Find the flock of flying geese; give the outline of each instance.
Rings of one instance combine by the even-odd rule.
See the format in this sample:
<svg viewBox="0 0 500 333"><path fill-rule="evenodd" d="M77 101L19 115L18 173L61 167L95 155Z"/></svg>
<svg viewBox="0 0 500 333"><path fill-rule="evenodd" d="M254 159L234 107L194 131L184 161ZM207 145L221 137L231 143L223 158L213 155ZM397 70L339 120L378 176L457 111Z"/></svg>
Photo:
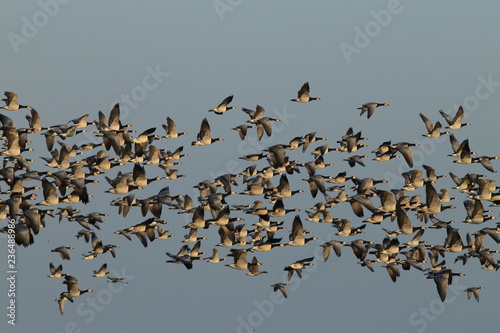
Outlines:
<svg viewBox="0 0 500 333"><path fill-rule="evenodd" d="M227 174L195 184L200 196L194 199L187 194L172 195L167 185L156 194L142 199L138 196L151 182L160 181L166 184L183 176L174 168L185 155L182 146L176 149L158 148L157 140L168 139L174 140L187 133L178 131L175 122L168 116L164 136L151 128L137 135L130 125L122 125L118 103L111 111L108 119L100 110L97 121L88 121L88 114L59 125L44 127L37 111L28 105L19 105L17 93L5 92L5 105L1 108L8 111L30 110L27 127L17 127L12 119L0 113L4 144L1 180L8 190L1 190L0 215L1 220L15 219L15 242L25 247L32 245L37 235L46 225L46 215L78 224L83 228L76 235L92 247L82 258L90 260L109 252L115 258L118 246L104 243L99 239L100 226L108 215L97 212L84 212L92 200L100 200L97 193L91 193L89 184L106 181L111 186L106 192L117 196L111 203L125 219L131 209L138 209L147 220L114 232L131 240L136 237L144 247L157 239L168 239L174 236L165 229L165 208L189 215L191 222L184 226L188 231L178 252L166 252L168 263L183 264L189 271L195 261L205 261L216 264L226 260L232 262L224 266L247 272L248 277L268 272L260 270L261 263L257 257L247 258L249 253L269 251L277 247L301 246L318 239L305 229L304 222L329 224L336 229L338 238L323 243L323 261L327 261L332 250L340 258L343 247L350 247L360 265L374 271L375 264L381 263L395 283L402 270L418 270L434 281L441 300L445 301L447 289L454 277L463 275L446 266L445 255L455 254L454 261L464 264L476 258L485 270L498 270L500 264L492 255L499 252L488 247L488 242L500 243L500 227L486 222L495 219L485 205L500 206L500 194L494 180L485 175L466 173L462 177L449 173L456 187L436 189L436 184L441 177L428 165L402 173L404 187L397 189L383 189L375 187L388 181L369 178L360 179L343 171L334 176L317 172L333 165L325 162L326 154L335 151L350 156L342 159L352 168L361 165L368 156L351 154L368 146L360 142L368 140L351 128L337 142L339 146L320 145L311 151L311 161L290 160L287 151L301 149L304 154L312 143L327 140L312 133L292 138L288 144L275 144L256 154L240 156L250 164L238 174ZM464 112L461 106L454 117L439 111L448 125L445 132L440 122L433 122L421 113L429 139L449 134L454 162L461 164L480 163L488 172L495 173L491 160L497 157L476 154L470 149L468 139L460 142L451 131L470 124L462 122ZM257 138L272 135L273 122L281 120L265 116L265 109L257 104L255 110L241 108L250 118L247 122L233 128L243 141L251 128L255 129ZM305 191L298 189L292 191L288 178L304 171L308 177L299 176L308 184L310 194L314 200L320 194L324 198L300 214L298 208L285 208L286 199ZM386 141L372 151L374 161L385 162L402 155L409 167L413 169L412 143ZM457 207L448 203L458 199L449 195L451 191L466 195L464 219L456 222L479 225L475 233L463 235L452 221L440 220L439 213ZM62 272L64 267L50 263L50 278L63 278L67 289L56 300L63 315L64 303L93 290L80 288L78 278ZM30 150L28 136L44 134L49 157L42 157L48 167L45 172L30 169L31 160L24 157L23 153ZM215 247L210 258L201 257L201 245L210 241L202 235L207 228L217 228L220 240L216 246L230 250L225 258ZM223 140L212 136L208 118L204 118L193 146L204 146ZM302 259L294 258L292 263L284 267L289 281L295 273L301 279L304 269L313 264L314 256ZM379 243L358 238L368 225L384 225L387 236ZM64 141L83 132L93 132L98 142L70 146ZM336 205L349 205L360 222L355 226L345 217L335 217ZM442 243L431 245L421 238L432 229L444 229L446 236ZM310 86L306 82L291 101L305 103L321 99L309 96ZM209 112L221 115L236 107L231 105L234 96L229 96ZM109 283L128 283L124 278L111 277L104 263L92 276L107 277ZM372 117L377 108L390 105L386 103L367 103L359 107L360 113ZM69 260L72 247L63 245L53 249L64 260ZM146 169L157 166L165 172L165 177L147 178ZM228 204L232 196L258 198L249 204ZM287 297L286 282L272 284L273 289ZM466 289L469 298L473 295L478 302L480 286ZM402 243L398 237L412 235L412 239ZM114 167L121 167L114 178L110 178ZM36 194L41 188L43 200L36 200ZM410 195L421 187L425 194ZM41 186L24 186L29 181ZM203 154L202 149L192 148L196 153ZM243 187L239 193L233 190L238 186ZM285 216L293 212L297 214L292 218ZM247 223L234 225L241 220Z"/></svg>

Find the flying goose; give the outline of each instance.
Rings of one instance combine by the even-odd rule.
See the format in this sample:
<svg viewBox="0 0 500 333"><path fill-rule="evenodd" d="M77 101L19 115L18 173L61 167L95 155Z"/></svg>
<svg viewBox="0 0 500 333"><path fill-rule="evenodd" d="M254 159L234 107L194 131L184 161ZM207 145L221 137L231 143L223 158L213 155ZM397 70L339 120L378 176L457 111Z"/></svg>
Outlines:
<svg viewBox="0 0 500 333"><path fill-rule="evenodd" d="M211 133L210 126L208 122L207 118L204 118L201 125L200 130L197 136L197 141L193 141L191 145L196 146L200 146L209 145L217 141L223 141L223 139L221 138L211 138Z"/></svg>
<svg viewBox="0 0 500 333"><path fill-rule="evenodd" d="M208 258L207 262L212 263L218 263L218 262L226 260L228 258L220 258L219 252L220 251L214 248L213 251L212 256Z"/></svg>
<svg viewBox="0 0 500 333"><path fill-rule="evenodd" d="M378 207L377 210L383 212L387 213L391 213L395 211L396 207L396 203L394 199L394 194L390 191L378 190L377 189L375 193L376 193L380 199L381 205L381 207Z"/></svg>
<svg viewBox="0 0 500 333"><path fill-rule="evenodd" d="M273 291L275 292L279 290L286 299L287 297L287 292L285 286L289 285L290 284L282 283L277 283L270 286L273 287Z"/></svg>
<svg viewBox="0 0 500 333"><path fill-rule="evenodd" d="M60 265L56 267L51 263L50 262L49 267L51 273L52 274L47 277L54 278L59 278L64 276L68 276L68 274L63 274L62 272L63 268L62 265Z"/></svg>
<svg viewBox="0 0 500 333"><path fill-rule="evenodd" d="M106 117L100 110L98 114L99 118L99 121L94 121L100 133L105 130L110 131L118 131L122 130L127 127L129 127L132 125L122 125L120 118L120 108L119 103L116 103L110 112L109 121Z"/></svg>
<svg viewBox="0 0 500 333"><path fill-rule="evenodd" d="M29 126L29 131L30 133L34 132L38 132L42 130L48 130L48 128L45 128L41 126L41 118L39 114L34 108L30 109L31 116L27 115L24 117L28 120Z"/></svg>
<svg viewBox="0 0 500 333"><path fill-rule="evenodd" d="M169 117L167 117L166 120L167 120L167 124L165 125L164 123L162 126L168 135L163 136L163 138L172 139L178 138L180 136L188 134L185 132L178 132L176 123Z"/></svg>
<svg viewBox="0 0 500 333"><path fill-rule="evenodd" d="M427 214L437 214L442 212L443 210L451 208L456 208L456 207L452 205L448 206L444 206L441 204L439 196L436 190L433 185L429 182L427 182L426 185L426 207L424 211Z"/></svg>
<svg viewBox="0 0 500 333"><path fill-rule="evenodd" d="M289 181L286 175L282 175L280 178L280 181L278 186L268 193L269 197L277 199L282 198L288 198L298 193L303 193L303 190L300 189L296 190L291 190Z"/></svg>
<svg viewBox="0 0 500 333"><path fill-rule="evenodd" d="M362 105L362 106L356 109L361 110L360 115L361 117L366 111L367 113L367 118L369 119L375 111L376 108L382 106L389 106L389 104L387 103L382 103L370 102Z"/></svg>
<svg viewBox="0 0 500 333"><path fill-rule="evenodd" d="M107 282L110 283L121 283L128 284L128 283L125 278L121 277L122 278L114 277L107 276Z"/></svg>
<svg viewBox="0 0 500 333"><path fill-rule="evenodd" d="M394 158L400 158L400 156L395 154L395 152L390 150L382 153L380 152L376 152L376 157L372 160L383 162L388 161Z"/></svg>
<svg viewBox="0 0 500 333"><path fill-rule="evenodd" d="M257 105L255 110L248 109L243 107L242 110L244 112L250 117L250 120L247 122L253 123L257 121L259 119L263 118L264 114L265 114L265 110L262 106L258 105Z"/></svg>
<svg viewBox="0 0 500 333"><path fill-rule="evenodd" d="M230 251L231 253L227 256L232 256L234 260L235 261L231 264L224 265L226 266L235 269L240 270L244 270L248 269L249 264L246 259L246 254L247 254L246 250L242 249L231 249Z"/></svg>
<svg viewBox="0 0 500 333"><path fill-rule="evenodd" d="M196 260L204 260L200 257L199 256L207 253L203 252L200 252L199 250L201 246L201 242L200 240L196 242L192 249L189 249L189 247L187 247L186 251L190 251L186 253L192 258L196 258Z"/></svg>
<svg viewBox="0 0 500 333"><path fill-rule="evenodd" d="M226 97L217 107L210 110L209 111L209 112L213 112L216 114L221 115L227 111L228 110L237 108L234 106L227 106L232 102L233 98L233 95Z"/></svg>
<svg viewBox="0 0 500 333"><path fill-rule="evenodd" d="M175 255L168 252L166 252L167 256L168 256L173 259L172 260L168 260L165 262L170 263L183 264L188 270L192 269L193 265L193 258L192 258L188 255Z"/></svg>
<svg viewBox="0 0 500 333"><path fill-rule="evenodd" d="M478 236L490 235L489 236L496 242L494 243L500 244L500 237L497 232L498 232L498 229L496 228L490 228L486 227L481 229L472 235L476 236L476 240ZM476 246L477 249L480 246Z"/></svg>
<svg viewBox="0 0 500 333"><path fill-rule="evenodd" d="M97 270L92 271L94 272L93 277L103 277L107 275L107 274L111 274L113 272L107 271L106 272L107 268L107 264L105 263Z"/></svg>
<svg viewBox="0 0 500 333"><path fill-rule="evenodd" d="M463 150L467 151L471 155L477 154L474 152L470 151L469 143L469 139L465 139L464 141L460 142L457 140L453 133L451 134L450 135L450 142L453 152L453 154L449 154L448 156L457 157L457 158L461 156Z"/></svg>
<svg viewBox="0 0 500 333"><path fill-rule="evenodd" d="M272 121L276 121L277 122L281 121L280 119L267 117L263 117L255 121L257 134L257 137L259 141L263 138L264 131L269 138L272 134Z"/></svg>
<svg viewBox="0 0 500 333"><path fill-rule="evenodd" d="M366 166L362 160L362 158L366 158L369 156L365 155L353 155L344 160L345 162L346 160L351 168L358 164L364 167Z"/></svg>
<svg viewBox="0 0 500 333"><path fill-rule="evenodd" d="M407 191L412 191L418 188L419 188L423 187L425 183L422 177L422 170L418 169L414 169L416 170L409 170L408 172L402 173L402 175L405 180L405 185L402 189L402 190Z"/></svg>
<svg viewBox="0 0 500 333"><path fill-rule="evenodd" d="M267 273L267 271L261 271L260 272L259 267L261 264L262 263L258 262L257 258L254 256L251 263L248 264L248 267L249 273L246 273L246 275L251 276L256 276L265 273Z"/></svg>
<svg viewBox="0 0 500 333"><path fill-rule="evenodd" d="M440 175L438 176L433 168L425 164L421 166L426 170L426 178L422 180L427 181L434 181L440 178L445 177L445 175Z"/></svg>
<svg viewBox="0 0 500 333"><path fill-rule="evenodd" d="M62 316L64 314L65 306L65 301L68 300L73 303L73 298L70 296L69 296L68 292L62 292L58 298L54 300L58 302L59 311Z"/></svg>
<svg viewBox="0 0 500 333"><path fill-rule="evenodd" d="M189 233L183 237L185 237L185 239L181 242L188 243L194 243L200 240L203 240L207 238L205 237L198 237L197 234L198 228L190 228Z"/></svg>
<svg viewBox="0 0 500 333"><path fill-rule="evenodd" d="M386 214L382 212L374 212L373 211L372 216L362 221L366 223L379 224L384 220L390 216L392 221L395 217L395 213L388 213Z"/></svg>
<svg viewBox="0 0 500 333"><path fill-rule="evenodd" d="M290 100L292 101L302 103L310 102L311 101L316 100L320 100L320 98L318 97L310 97L309 95L310 91L310 87L308 82L305 82L300 89L297 94L297 98L293 99Z"/></svg>
<svg viewBox="0 0 500 333"><path fill-rule="evenodd" d="M61 198L59 198L56 192L56 187L45 178L43 178L42 181L42 185L44 200L41 202L37 204L39 205L43 205L47 206L56 205L60 203L61 202Z"/></svg>
<svg viewBox="0 0 500 333"><path fill-rule="evenodd" d="M459 158L459 159L452 162L459 164L469 164L473 162L474 160L471 155L475 154L472 152L470 148L468 139L465 139L460 145L456 152L451 155Z"/></svg>
<svg viewBox="0 0 500 333"><path fill-rule="evenodd" d="M281 240L281 238L270 238L272 239L268 239L265 241L258 241L254 242L254 246L251 248L247 250L251 252L256 251L263 252L268 251L275 247L282 247L285 245L278 242L282 241Z"/></svg>
<svg viewBox="0 0 500 333"><path fill-rule="evenodd" d="M400 199L397 204L395 214L396 212L396 217L399 229L396 233L407 234L412 234L415 230L416 229L412 226L411 221L404 209L401 206L401 199Z"/></svg>
<svg viewBox="0 0 500 333"><path fill-rule="evenodd" d="M68 296L73 297L78 297L85 293L89 292L93 292L93 290L92 289L80 290L79 287L79 283L78 281L75 277L67 275L69 276L65 276L65 281L62 283L67 285L67 292Z"/></svg>
<svg viewBox="0 0 500 333"><path fill-rule="evenodd" d="M308 182L310 191L313 198L315 198L317 194L318 190L324 195L326 190L325 185L325 179L330 179L334 178L330 176L325 176L316 174L303 179L302 180Z"/></svg>
<svg viewBox="0 0 500 333"><path fill-rule="evenodd" d="M5 99L1 99L7 104L4 106L0 108L10 111L17 111L20 109L24 108L31 109L31 105L22 105L18 103L18 94L11 92L4 91L4 95L7 97Z"/></svg>
<svg viewBox="0 0 500 333"><path fill-rule="evenodd" d="M282 199L280 198L278 199L277 199L272 209L267 211L266 214L267 214L271 217L281 217L291 212L296 212L300 210L297 208L289 209L285 209L285 207ZM264 215L262 214L256 214L259 215Z"/></svg>
<svg viewBox="0 0 500 333"><path fill-rule="evenodd" d="M22 153L22 149L20 145L20 138L18 135L14 135L14 134L9 133L5 135L7 142L6 146L6 150L0 152L0 155L14 156L18 156ZM27 149L32 151L32 148Z"/></svg>
<svg viewBox="0 0 500 333"><path fill-rule="evenodd" d="M336 151L339 149L335 148L331 148L326 144L318 147L310 154L314 156L315 157L323 156L326 154L330 152Z"/></svg>
<svg viewBox="0 0 500 333"><path fill-rule="evenodd" d="M341 147L337 149L337 151L348 152L354 152L363 147L367 147L367 145L363 144L358 144L359 140L367 140L367 138L363 137L361 137L361 131L355 134L354 133L352 127L350 127L345 135L342 136L342 140L336 142L341 144Z"/></svg>
<svg viewBox="0 0 500 333"><path fill-rule="evenodd" d="M337 257L341 257L341 245L345 245L345 242L340 242L335 240L331 240L320 245L323 249L323 259L326 263L330 255L332 249L333 249Z"/></svg>
<svg viewBox="0 0 500 333"><path fill-rule="evenodd" d="M34 242L34 238L32 230L24 223L17 223L14 229L15 235L15 241L17 245L21 245L25 247L29 247L28 246L33 244Z"/></svg>
<svg viewBox="0 0 500 333"><path fill-rule="evenodd" d="M247 184L246 190L242 192L238 193L240 194L256 196L257 195L261 195L270 190L264 187L264 186L267 182L261 177L255 177L257 178L250 179Z"/></svg>
<svg viewBox="0 0 500 333"><path fill-rule="evenodd" d="M42 133L45 137L45 141L47 148L48 151L51 151L53 148L55 141L55 136L57 136L57 134L55 131L51 130L47 130L47 131Z"/></svg>
<svg viewBox="0 0 500 333"><path fill-rule="evenodd" d="M431 279L433 279L436 285L438 293L442 302L445 302L448 286L452 284L452 277L455 276L465 276L465 274L461 273L453 273L451 269L443 269L439 271L438 271L433 274L430 275L426 278Z"/></svg>
<svg viewBox="0 0 500 333"><path fill-rule="evenodd" d="M351 221L347 219L342 219L339 221L333 221L332 226L336 228L337 228L338 232L337 231L336 235L344 237L360 234L364 233L363 229L366 227L366 223L358 227L351 227Z"/></svg>
<svg viewBox="0 0 500 333"><path fill-rule="evenodd" d="M146 130L137 136L135 139L131 140L132 143L140 144L152 142L149 140L153 139L158 138L160 137L156 134L152 134L156 131L156 127L154 127Z"/></svg>
<svg viewBox="0 0 500 333"><path fill-rule="evenodd" d="M345 246L348 246L352 248L354 254L358 260L363 261L365 260L368 253L368 245L372 244L373 242L360 239L356 239L356 240L346 243L345 242Z"/></svg>
<svg viewBox="0 0 500 333"><path fill-rule="evenodd" d="M474 201L468 200L464 200L464 206L467 212L467 216L464 222L475 224L480 224L486 221L491 219L495 219L495 216L483 214L490 211L485 211L481 200L475 199Z"/></svg>
<svg viewBox="0 0 500 333"><path fill-rule="evenodd" d="M432 138L436 138L442 136L440 135L450 134L450 131L440 132L442 127L441 123L439 121L435 123L434 123L429 119L421 113L419 113L419 114L425 125L428 132L427 134L423 134L422 136Z"/></svg>
<svg viewBox="0 0 500 333"><path fill-rule="evenodd" d="M107 177L105 177L105 178L112 187L106 191L104 192L108 193L119 194L124 194L128 193L132 190L137 189L142 189L142 187L140 186L130 185L127 178L125 177L119 177L115 179L111 179Z"/></svg>
<svg viewBox="0 0 500 333"><path fill-rule="evenodd" d="M458 129L464 126L468 126L472 124L467 122L465 123L461 123L462 120L464 116L464 111L461 105L459 107L454 117L452 117L441 110L439 112L443 117L449 125L445 128L454 129Z"/></svg>
<svg viewBox="0 0 500 333"><path fill-rule="evenodd" d="M292 230L289 236L290 241L284 245L295 246L302 246L306 244L308 242L312 240L316 240L319 238L315 237L305 238L306 233L303 227L303 225L299 215L296 215L293 221L292 226Z"/></svg>
<svg viewBox="0 0 500 333"><path fill-rule="evenodd" d="M302 136L297 136L295 137L289 141L289 144L284 146L285 149L294 150L300 147L303 143L302 138L303 140Z"/></svg>
<svg viewBox="0 0 500 333"><path fill-rule="evenodd" d="M133 169L132 178L132 182L128 183L129 187L132 186L138 187L140 189L144 188L152 182L155 181L163 179L161 177L147 178L146 177L146 172L144 166L140 165L139 163L135 163Z"/></svg>
<svg viewBox="0 0 500 333"><path fill-rule="evenodd" d="M313 265L312 261L314 260L314 257L311 257L299 260L298 260L293 263L289 265L285 266L284 271L288 271L288 280L290 281L291 278L294 272L300 277L298 278L302 278L302 270L309 266Z"/></svg>
<svg viewBox="0 0 500 333"><path fill-rule="evenodd" d="M242 140L244 140L247 134L248 129L251 128L255 128L255 126L244 124L243 124L236 127L232 128L232 130L236 130L238 132L241 139ZM260 126L265 126L263 125L262 125Z"/></svg>
<svg viewBox="0 0 500 333"><path fill-rule="evenodd" d="M420 239L423 235L425 231L425 229L420 229L414 236L411 241L410 241L404 244L407 245L412 246L416 246L423 243L426 243L426 241L420 241Z"/></svg>
<svg viewBox="0 0 500 333"><path fill-rule="evenodd" d="M369 197L363 194L358 194L350 197L349 202L353 211L356 216L361 217L359 218L364 217L363 207L364 207L370 211L371 213L375 213L379 212Z"/></svg>
<svg viewBox="0 0 500 333"><path fill-rule="evenodd" d="M87 120L89 116L89 114L85 114L85 115L79 117L71 120L67 123L72 122L78 128L82 128L86 127L90 124L94 124L94 122L89 123Z"/></svg>
<svg viewBox="0 0 500 333"><path fill-rule="evenodd" d="M382 265L387 269L387 271L393 282L396 282L398 276L399 278L400 274L398 266L398 262L394 261L390 261L392 262L388 262L386 265Z"/></svg>
<svg viewBox="0 0 500 333"><path fill-rule="evenodd" d="M310 143L313 143L319 140L321 141L325 141L326 139L327 138L318 137L316 136L316 132L312 132L303 136L302 143L302 152L305 152Z"/></svg>
<svg viewBox="0 0 500 333"><path fill-rule="evenodd" d="M163 165L160 165L160 169L161 167L164 171L166 175L166 179L173 180L183 177L187 177L185 175L181 174L179 174L179 170L177 169L172 169Z"/></svg>
<svg viewBox="0 0 500 333"><path fill-rule="evenodd" d="M410 168L414 167L413 166L413 157L412 153L411 146L419 146L419 144L410 143L406 142L400 142L391 146L391 149L399 151L404 158Z"/></svg>
<svg viewBox="0 0 500 333"><path fill-rule="evenodd" d="M479 156L476 158L474 158L472 162L475 163L479 163L486 169L491 172L495 173L498 171L495 171L491 162L492 159L499 159L499 157L497 156L492 156L492 157L482 155L484 156Z"/></svg>
<svg viewBox="0 0 500 333"><path fill-rule="evenodd" d="M465 290L463 291L467 292L467 298L470 299L471 299L471 296L475 296L474 297L478 303L479 301L479 290L484 289L484 287L480 286L482 287L472 287L468 288Z"/></svg>

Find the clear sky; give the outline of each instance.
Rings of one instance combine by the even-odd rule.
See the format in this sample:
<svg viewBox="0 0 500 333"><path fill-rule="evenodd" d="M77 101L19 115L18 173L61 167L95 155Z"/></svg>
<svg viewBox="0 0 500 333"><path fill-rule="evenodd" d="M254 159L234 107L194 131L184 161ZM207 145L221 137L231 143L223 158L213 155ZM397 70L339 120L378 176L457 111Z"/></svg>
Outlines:
<svg viewBox="0 0 500 333"><path fill-rule="evenodd" d="M316 130L334 148L350 126L368 138L368 147L359 152L373 157L370 151L386 140L422 143L415 153L415 168L428 163L440 174L485 173L490 180L498 177L477 165L454 165L447 137L433 141L423 138L424 126L418 115L421 111L432 120L444 122L438 111L453 113L463 103L470 126L454 131L459 141L469 138L471 149L482 155L499 155L497 132L500 94L498 2L414 1L357 1L353 3L326 2L217 0L204 2L126 1L121 2L44 0L37 2L3 1L0 6L1 90L19 93L19 103L32 105L41 114L43 126L61 124L87 113L95 120L100 109L107 115L116 101L122 105L122 121L140 132L153 126L163 136L161 125L169 115L187 135L175 140L155 142L156 147L174 149L182 145L186 154L178 168L185 178L154 183L135 195L143 199L169 184L172 193L196 196L192 186L225 172L239 172L251 164L237 158ZM220 332L333 331L339 332L380 331L388 332L497 331L495 320L499 296L497 272L483 270L476 259L464 266L452 264L456 254L446 254L447 265L466 274L449 293L447 302L440 303L434 282L417 270L403 271L396 284L391 281L385 269L378 263L374 274L359 265L350 248L345 247L341 258L331 257L327 263L321 262L319 241L364 239L381 242L385 234L378 226L367 225L366 234L342 239L330 225L306 222L306 211L323 198L309 196L305 169L289 178L292 188L306 191L284 201L287 208L298 208L305 227L320 239L301 247L280 248L255 254L268 274L252 277L219 264L196 262L190 272L180 265L165 264L166 253L179 250L189 218L165 209L162 216L174 238L153 241L147 248L112 232L145 220L136 207L123 219L109 203L118 196L102 192L109 188L104 178L88 187L93 196L89 205L75 204L84 212L96 211L110 214L97 234L103 242L119 245L115 260L107 254L91 261L80 259L91 246L74 237L81 226L48 217L46 225L29 248L17 248L17 326L7 325L5 313L0 322L1 332L183 332L206 331ZM350 154L335 152L324 156L333 166L318 172L329 176L345 170L350 175L391 181L378 187L389 190L403 186L401 172L409 170L402 159L381 163L367 159L367 167L350 168L343 160ZM259 103L270 116L282 119L271 136L256 144L253 134L244 142L230 129L248 120L241 107L253 108ZM95 291L66 303L66 314L60 317L55 299L65 288L61 279L47 279L49 262L64 265L64 271L78 278L82 289L90 288ZM292 280L286 301L272 293L271 284L284 281L283 266L314 255L317 259L302 280ZM496 225L492 220L480 226L463 225L465 195L454 190L456 208L438 215L444 220L455 220L461 234ZM208 117L214 136L225 140L208 147L190 147L204 117ZM39 156L50 156L39 133L29 136L35 151L26 153L34 170L48 170ZM128 285L112 285L91 275L105 261L116 276L128 276ZM7 304L6 259L7 237L0 237L2 277L0 288L3 312ZM300 86L308 80L312 94L322 100L304 104L291 102ZM216 228L202 230L202 251L210 252L219 241ZM236 108L221 116L206 112L231 94ZM359 117L359 105L371 101L391 104L377 110L372 118ZM361 224L347 203L333 208L332 216L351 219L354 226ZM50 250L61 245L74 246L71 261L63 261ZM484 285L480 302L468 301L463 288ZM427 241L442 244L447 232L435 229L423 235ZM99 140L87 132L67 140L68 145ZM263 197L233 196L228 197L228 204L250 203ZM20 127L27 126L23 111L5 113ZM294 214L282 218L287 228L276 234L286 242ZM290 151L290 157L304 163L312 159L308 152ZM109 171L109 177L132 170L132 163ZM148 177L165 175L157 166L146 166ZM449 176L438 181L436 188L453 187ZM246 218L247 229L256 221L253 216L233 214ZM383 228L396 229L397 225L384 220ZM409 213L414 225L420 225L413 212ZM497 248L491 239L484 239L488 247ZM400 236L402 243L412 236ZM43 200L39 189L37 202ZM259 169L267 164L259 160Z"/></svg>

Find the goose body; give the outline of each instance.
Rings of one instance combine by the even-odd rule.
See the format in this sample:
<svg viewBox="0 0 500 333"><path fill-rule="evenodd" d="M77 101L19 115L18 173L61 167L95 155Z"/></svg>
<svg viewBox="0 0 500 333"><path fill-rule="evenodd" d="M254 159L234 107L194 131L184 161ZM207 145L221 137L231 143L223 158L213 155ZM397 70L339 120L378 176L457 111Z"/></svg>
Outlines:
<svg viewBox="0 0 500 333"><path fill-rule="evenodd" d="M193 141L191 145L196 146L202 146L209 145L217 141L223 141L223 139L221 138L212 138L211 135L211 130L207 118L204 118L201 125L200 130L197 136L197 141Z"/></svg>
<svg viewBox="0 0 500 333"><path fill-rule="evenodd" d="M237 107L233 106L227 106L232 102L233 98L233 95L226 97L217 107L209 110L209 112L213 112L216 114L221 115L227 111L231 109L235 109Z"/></svg>
<svg viewBox="0 0 500 333"><path fill-rule="evenodd" d="M306 103L315 100L320 100L320 98L318 97L310 97L309 92L310 94L310 87L308 82L305 82L300 89L297 94L297 98L293 99L290 100L292 101L302 103Z"/></svg>
<svg viewBox="0 0 500 333"><path fill-rule="evenodd" d="M18 96L16 93L10 92L5 91L4 94L6 98L2 100L7 104L1 108L5 110L12 111L17 111L24 108L31 109L31 105L22 105L18 103Z"/></svg>
<svg viewBox="0 0 500 333"><path fill-rule="evenodd" d="M360 116L364 114L365 112L367 113L367 117L368 119L372 116L375 111L375 109L381 106L389 106L389 104L387 103L382 103L371 102L363 104L360 108L359 106L358 110L361 110L360 115Z"/></svg>

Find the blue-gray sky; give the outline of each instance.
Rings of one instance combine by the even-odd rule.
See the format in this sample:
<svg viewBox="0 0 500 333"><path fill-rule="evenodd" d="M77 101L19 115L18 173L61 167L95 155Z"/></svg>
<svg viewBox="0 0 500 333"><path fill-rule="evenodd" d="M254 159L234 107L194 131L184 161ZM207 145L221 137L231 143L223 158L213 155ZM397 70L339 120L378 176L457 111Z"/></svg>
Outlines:
<svg viewBox="0 0 500 333"><path fill-rule="evenodd" d="M131 1L112 2L43 0L39 2L4 1L0 6L2 90L18 92L21 103L33 105L42 116L43 126L64 123L88 112L95 120L100 109L107 115L116 101L122 104L122 120L140 132L155 125L159 134L166 117L171 116L188 135L172 141L155 141L157 147L173 149L183 145L188 155L177 168L188 177L154 184L136 195L141 198L152 195L167 184L173 193L196 195L191 186L222 172L241 171L248 164L237 157L316 130L333 147L350 126L369 138L367 154L385 140L425 143L417 152L415 168L429 163L441 174L485 173L493 180L496 176L476 165L453 165L447 138L431 142L420 135L426 130L417 113L444 122L437 110L454 113L458 105L463 104L471 126L455 131L458 140L470 139L471 149L485 155L499 155L496 131L500 101L499 46L497 42L499 3L492 1L477 3L398 1L364 1L353 3L224 0L193 3L153 1L142 3ZM250 328L260 332L310 330L412 332L479 329L484 332L496 332L494 319L499 294L496 271L483 271L477 261L453 268L466 274L457 290L472 286L486 286L479 303L467 300L465 293L450 293L448 303L439 303L435 285L419 271L405 271L395 284L379 264L374 274L357 264L350 248L344 248L344 255L324 263L318 260L303 280L295 280L289 289L289 299L272 301L270 284L283 281L282 268L293 261L317 254L318 241L299 248L279 248L267 253L255 253L269 273L253 278L219 264L197 262L191 272L178 265L165 264L165 251L176 252L182 243L185 219L171 210L162 214L175 238L154 241L146 250L134 238L133 243L112 232L144 220L136 208L124 220L109 203L116 196L102 193L108 186L101 177L101 184L88 186L95 196L89 205L74 205L87 212L96 211L110 213L98 235L104 242L119 245L116 260L106 255L87 262L79 257L91 247L74 237L80 226L50 218L30 248L18 248L17 324L14 328L1 319L2 332L46 332L191 331L246 332ZM79 278L81 288L94 288L94 293L76 298L74 304L67 303L65 316L59 316L55 299L64 288L60 280L47 278L49 262L61 263L60 258L49 250L61 245L75 246L70 262L62 262L65 271ZM257 145L241 141L231 128L248 120L241 107L252 108L261 104L271 116L284 119L273 135ZM359 177L398 179L408 168L401 159L382 163L368 161L366 168L346 166L344 153L325 155L325 160L336 165L320 173L333 175L345 170ZM303 173L289 177L293 186L307 191L285 201L286 207L298 207L305 226L324 241L337 237L331 225L307 223L305 211L320 199L311 199ZM119 291L101 279L91 278L92 271L106 261L112 270L129 276L129 284ZM208 117L214 135L226 139L208 147L190 147L203 118ZM50 156L39 134L31 135L33 168L46 169L39 156ZM311 84L311 94L322 100L304 104L289 102L306 80ZM389 107L379 108L371 119L359 116L358 106L367 101L390 103ZM440 214L441 219L461 221L465 217L462 202L465 196L455 191L457 209ZM237 109L220 116L206 112L230 94ZM355 226L360 223L346 204L332 209L332 216L350 218ZM217 230L206 230L202 250L209 253L218 240ZM379 227L368 225L366 234L359 237L379 242L385 237ZM26 126L25 110L7 114L19 127ZM446 231L432 231L427 236L429 241L442 242ZM229 204L251 202L260 198L230 196ZM306 163L312 156L293 150L290 156ZM93 138L82 133L67 143L81 143ZM278 235L286 239L294 215L284 217L288 229ZM450 177L438 180L437 187L453 187ZM479 228L459 223L461 235ZM148 177L164 173L156 167L147 167ZM0 284L4 310L6 295L6 281ZM83 302L91 306L76 311ZM131 171L130 163L119 170ZM0 245L6 247L6 238L2 236ZM403 182L389 182L399 188ZM247 217L247 227L255 221ZM1 255L2 268L7 256ZM453 254L446 261L452 265ZM119 169L109 171L113 177Z"/></svg>

